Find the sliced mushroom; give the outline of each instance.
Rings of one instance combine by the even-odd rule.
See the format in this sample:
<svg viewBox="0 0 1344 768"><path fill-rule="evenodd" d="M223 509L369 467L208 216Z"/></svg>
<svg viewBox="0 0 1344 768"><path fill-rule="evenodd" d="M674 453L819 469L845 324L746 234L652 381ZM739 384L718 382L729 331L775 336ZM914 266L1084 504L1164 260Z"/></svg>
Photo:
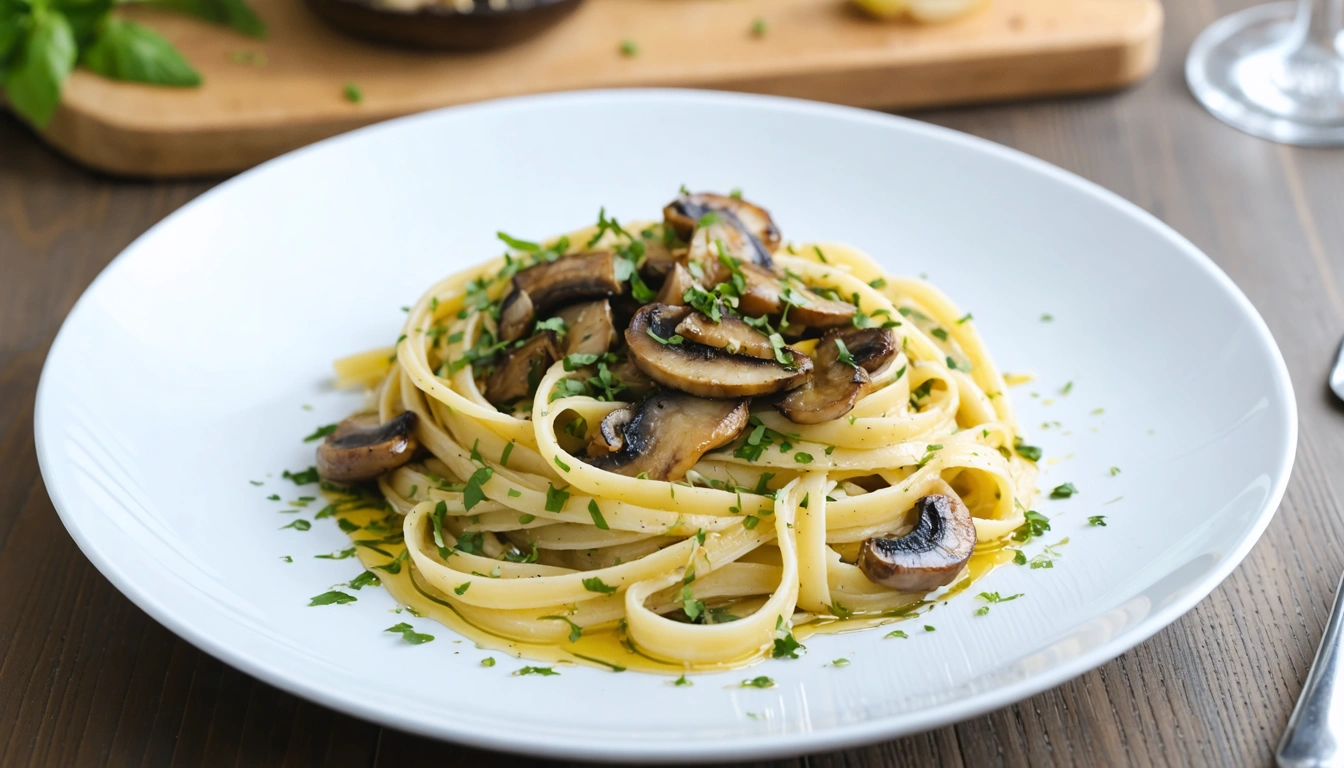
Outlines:
<svg viewBox="0 0 1344 768"><path fill-rule="evenodd" d="M895 334L891 329L872 327L859 329L847 329L839 332L838 336L846 345L855 362L873 376L874 381L879 378L882 370L892 363L897 357L898 345Z"/></svg>
<svg viewBox="0 0 1344 768"><path fill-rule="evenodd" d="M929 495L918 500L915 505L918 520L913 530L899 538L871 538L862 543L859 553L859 567L870 581L901 591L912 592L927 592L953 582L969 560L976 543L976 531L969 511L959 499L945 495Z"/></svg>
<svg viewBox="0 0 1344 768"><path fill-rule="evenodd" d="M773 359L768 360L742 355L734 355L696 342L681 340L677 343L670 343L676 335L676 327L694 310L689 307L673 307L657 303L644 306L633 318L625 334L630 357L643 372L663 386L703 397L746 397L773 393L800 386L812 369L812 363L805 355L786 348L792 356L794 367L787 367Z"/></svg>
<svg viewBox="0 0 1344 768"><path fill-rule="evenodd" d="M565 356L576 354L604 354L609 350L615 339L615 329L611 307L607 299L575 304L560 310L555 314L565 320L566 330L564 352Z"/></svg>
<svg viewBox="0 0 1344 768"><path fill-rule="evenodd" d="M376 414L363 414L344 419L316 450L317 471L325 479L339 483L349 483L373 479L408 462L418 447L414 434L417 417L414 412L407 411L381 424Z"/></svg>
<svg viewBox="0 0 1344 768"><path fill-rule="evenodd" d="M767 336L739 318L723 312L718 323L697 310L688 314L675 328L675 333L689 340L722 350L730 354L739 354L769 360L775 360L775 351Z"/></svg>
<svg viewBox="0 0 1344 768"><path fill-rule="evenodd" d="M685 253L686 249L684 245L673 247L660 236L653 238L644 238L642 241L645 251L639 270L642 277L655 283L661 281L670 273L677 262Z"/></svg>
<svg viewBox="0 0 1344 768"><path fill-rule="evenodd" d="M667 275L659 292L655 298L655 302L675 306L685 305L684 294L695 282L688 269L678 262Z"/></svg>
<svg viewBox="0 0 1344 768"><path fill-rule="evenodd" d="M634 416L635 411L628 407L615 410L608 414L599 424L599 430L586 449L589 457L599 457L620 451L624 444L624 430Z"/></svg>
<svg viewBox="0 0 1344 768"><path fill-rule="evenodd" d="M781 241L781 233L766 210L742 199L710 193L682 195L664 208L665 223L673 228L682 239L689 241L704 217L711 212L718 213L723 220L738 227L754 241L754 245L759 248L759 256L754 255L750 260L768 267L772 266L771 253L778 248Z"/></svg>
<svg viewBox="0 0 1344 768"><path fill-rule="evenodd" d="M603 421L600 428L601 438L608 448L615 446L614 451L588 460L593 466L627 476L634 476L644 473L652 480L674 481L682 479L705 453L733 441L748 425L748 403L746 399L718 400L699 398L682 393L663 390L638 405L612 412Z"/></svg>
<svg viewBox="0 0 1344 768"><path fill-rule="evenodd" d="M527 335L536 316L545 314L557 307L583 300L608 297L620 292L621 284L616 277L614 257L606 252L561 257L551 262L543 262L518 272L513 278L513 288L502 304L500 316L500 337L508 342Z"/></svg>
<svg viewBox="0 0 1344 768"><path fill-rule="evenodd" d="M816 424L835 420L849 412L866 389L871 379L864 368L841 360L838 343L841 334L831 330L818 342L813 356L814 370L804 385L790 392L774 406L793 422L801 424Z"/></svg>
<svg viewBox="0 0 1344 768"><path fill-rule="evenodd" d="M787 320L790 327L798 325L814 328L829 328L851 324L857 307L847 303L824 298L805 287L797 285L787 286L771 272L754 264L744 263L740 265L747 287L739 301L739 312L748 316L781 315L788 306Z"/></svg>
<svg viewBox="0 0 1344 768"><path fill-rule="evenodd" d="M485 396L488 401L496 405L502 405L530 395L548 368L561 357L554 332L545 331L531 339L522 346L507 351L487 378Z"/></svg>

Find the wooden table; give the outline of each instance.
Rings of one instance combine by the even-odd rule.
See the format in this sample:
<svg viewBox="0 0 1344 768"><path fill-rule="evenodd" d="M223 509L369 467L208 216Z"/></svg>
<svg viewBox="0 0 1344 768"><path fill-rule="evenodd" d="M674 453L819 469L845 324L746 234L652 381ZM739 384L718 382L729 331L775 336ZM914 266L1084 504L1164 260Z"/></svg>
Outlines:
<svg viewBox="0 0 1344 768"><path fill-rule="evenodd" d="M1281 147L1237 133L1201 111L1185 90L1181 64L1194 35L1215 18L1249 4L1246 0L1170 1L1162 65L1150 81L1119 95L926 113L919 117L1013 146L1089 178L1150 210L1209 254L1245 291L1273 330L1295 381L1302 424L1297 467L1281 509L1245 563L1187 616L1119 659L1049 692L975 720L881 745L775 763L779 766L1072 765L1267 765L1314 653L1344 560L1344 522L1333 477L1344 464L1344 409L1329 397L1324 382L1344 325L1344 290L1335 272L1344 268L1344 152ZM55 515L37 470L32 427L34 392L46 352L67 310L107 262L150 225L211 186L210 182L136 183L97 177L50 153L8 116L0 119L0 765L162 765L295 763L378 766L433 762L476 766L537 765L534 761L455 747L387 730L297 699L221 664L165 630L118 593L81 555Z"/></svg>

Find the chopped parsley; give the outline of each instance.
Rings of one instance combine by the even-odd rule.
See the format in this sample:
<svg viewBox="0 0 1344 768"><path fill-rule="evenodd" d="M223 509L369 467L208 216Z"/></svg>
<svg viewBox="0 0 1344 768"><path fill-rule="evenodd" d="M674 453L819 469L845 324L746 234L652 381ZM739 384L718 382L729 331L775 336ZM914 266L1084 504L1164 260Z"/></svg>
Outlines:
<svg viewBox="0 0 1344 768"><path fill-rule="evenodd" d="M294 559L290 556L286 555L287 556L282 556L280 559L286 563L292 563Z"/></svg>
<svg viewBox="0 0 1344 768"><path fill-rule="evenodd" d="M319 555L313 556L317 559L344 560L354 556L356 552L354 546L336 553Z"/></svg>
<svg viewBox="0 0 1344 768"><path fill-rule="evenodd" d="M930 625L924 625L923 629L927 632L932 632L936 631L936 628Z"/></svg>
<svg viewBox="0 0 1344 768"><path fill-rule="evenodd" d="M494 667L496 663L495 659L492 657L487 657L482 659L480 663L481 667Z"/></svg>
<svg viewBox="0 0 1344 768"><path fill-rule="evenodd" d="M691 588L688 584L682 587L681 596L682 610L692 622L697 621L705 611L705 606L703 602L694 598ZM693 578L693 573L688 573L688 578Z"/></svg>
<svg viewBox="0 0 1344 768"><path fill-rule="evenodd" d="M510 441L504 448L501 453L500 464L502 466L507 467L508 460L515 445L515 441Z"/></svg>
<svg viewBox="0 0 1344 768"><path fill-rule="evenodd" d="M880 289L886 287L887 281L883 278L880 277L869 282L869 286L875 289Z"/></svg>
<svg viewBox="0 0 1344 768"><path fill-rule="evenodd" d="M561 512L570 497L570 493L566 490L556 488L548 483L548 487L544 510L550 512Z"/></svg>
<svg viewBox="0 0 1344 768"><path fill-rule="evenodd" d="M1022 526L1014 531L1011 538L1016 541L1025 543L1036 537L1041 536L1050 530L1049 518L1034 510L1027 510L1025 514L1025 520Z"/></svg>
<svg viewBox="0 0 1344 768"><path fill-rule="evenodd" d="M1089 516L1087 519L1090 526L1099 527L1106 527L1105 516L1101 515L1097 515L1093 516Z"/></svg>
<svg viewBox="0 0 1344 768"><path fill-rule="evenodd" d="M555 676L560 674L551 667L531 666L525 666L511 673L515 676L537 675L542 676Z"/></svg>
<svg viewBox="0 0 1344 768"><path fill-rule="evenodd" d="M976 597L990 604L1002 603L1011 601L1023 596L1023 593L1019 593L1008 596L1002 596L997 592L981 592ZM990 605L983 605L974 614L980 616L988 614Z"/></svg>
<svg viewBox="0 0 1344 768"><path fill-rule="evenodd" d="M964 324L964 323L973 319L973 314L968 312L963 316L956 321L958 325Z"/></svg>
<svg viewBox="0 0 1344 768"><path fill-rule="evenodd" d="M1047 313L1041 315L1040 320L1042 322L1052 322L1054 319L1052 315Z"/></svg>
<svg viewBox="0 0 1344 768"><path fill-rule="evenodd" d="M1065 483L1054 488L1050 494L1050 499L1068 499L1079 492L1072 483Z"/></svg>
<svg viewBox="0 0 1344 768"><path fill-rule="evenodd" d="M588 591L603 594L613 594L619 588L605 584L600 577L593 577L582 580L584 588Z"/></svg>
<svg viewBox="0 0 1344 768"><path fill-rule="evenodd" d="M849 659L845 658L837 658L831 662L832 666L839 667L846 667L851 663Z"/></svg>
<svg viewBox="0 0 1344 768"><path fill-rule="evenodd" d="M684 673L678 678L670 684L679 687L693 686L693 682L686 678Z"/></svg>
<svg viewBox="0 0 1344 768"><path fill-rule="evenodd" d="M803 452L796 452L793 458L795 462L806 465L813 462L813 458L810 454Z"/></svg>
<svg viewBox="0 0 1344 768"><path fill-rule="evenodd" d="M740 687L745 688L756 688L763 689L775 687L775 683L770 677L762 675L751 679L746 679L741 682Z"/></svg>
<svg viewBox="0 0 1344 768"><path fill-rule="evenodd" d="M362 91L356 83L352 82L347 82L343 88L343 95L346 101L356 104L361 103L363 99Z"/></svg>
<svg viewBox="0 0 1344 768"><path fill-rule="evenodd" d="M1115 476L1121 473L1121 471L1118 467L1112 466L1109 470L1110 476Z"/></svg>
<svg viewBox="0 0 1344 768"><path fill-rule="evenodd" d="M481 486L491 478L494 472L493 468L485 467L476 470L468 480L463 493L463 507L468 511L482 501L488 500Z"/></svg>
<svg viewBox="0 0 1344 768"><path fill-rule="evenodd" d="M317 428L313 433L303 438L303 442L312 442L326 437L334 432L338 425L336 424L328 424Z"/></svg>
<svg viewBox="0 0 1344 768"><path fill-rule="evenodd" d="M1028 561L1023 551L1019 549L1014 551L1014 555L1013 562L1018 565L1026 565Z"/></svg>
<svg viewBox="0 0 1344 768"><path fill-rule="evenodd" d="M379 586L381 582L377 575L373 574L371 571L365 570L360 574L348 583L349 587L357 591L361 589L365 586Z"/></svg>
<svg viewBox="0 0 1344 768"><path fill-rule="evenodd" d="M834 341L839 351L838 358L839 362L857 369L858 365L854 358L843 341L837 337Z"/></svg>
<svg viewBox="0 0 1344 768"><path fill-rule="evenodd" d="M1022 457L1032 461L1039 461L1042 455L1042 450L1038 447L1024 444L1021 437L1014 438L1014 450Z"/></svg>
<svg viewBox="0 0 1344 768"><path fill-rule="evenodd" d="M936 327L931 330L931 334L942 341L946 341L948 338L948 334L942 327ZM954 367L953 365L948 367Z"/></svg>
<svg viewBox="0 0 1344 768"><path fill-rule="evenodd" d="M413 645L417 645L432 641L434 640L434 636L416 632L410 624L402 622L384 630L385 632L401 634L403 641Z"/></svg>
<svg viewBox="0 0 1344 768"><path fill-rule="evenodd" d="M588 506L588 510L596 527L601 530L609 530L609 526L603 516L595 499L590 499Z"/></svg>
<svg viewBox="0 0 1344 768"><path fill-rule="evenodd" d="M907 639L908 635L902 630L895 630L884 636L884 639L894 638L897 639Z"/></svg>
<svg viewBox="0 0 1344 768"><path fill-rule="evenodd" d="M554 456L554 463L565 472L571 471L571 467L560 459L559 456Z"/></svg>
<svg viewBox="0 0 1344 768"><path fill-rule="evenodd" d="M619 49L621 55L628 58L637 56L640 50L638 44L634 41L628 38L621 41Z"/></svg>
<svg viewBox="0 0 1344 768"><path fill-rule="evenodd" d="M454 593L459 596L464 595L473 582L469 582L464 582L456 587L453 588Z"/></svg>
<svg viewBox="0 0 1344 768"><path fill-rule="evenodd" d="M778 615L772 653L772 658L779 659L799 659L798 651L805 650L804 646L796 640L790 628L785 627L783 617Z"/></svg>
<svg viewBox="0 0 1344 768"><path fill-rule="evenodd" d="M562 621L568 624L570 628L570 632L568 638L571 643L577 642L582 635L582 628L567 617L557 615L541 616L540 620L551 620Z"/></svg>
<svg viewBox="0 0 1344 768"><path fill-rule="evenodd" d="M340 591L329 591L314 597L310 599L309 607L326 605L351 603L357 601L356 597Z"/></svg>
<svg viewBox="0 0 1344 768"><path fill-rule="evenodd" d="M757 38L763 38L767 33L769 28L766 20L762 17L758 17L753 20L751 28L751 34ZM739 194L733 196L740 199L740 190L733 190Z"/></svg>
<svg viewBox="0 0 1344 768"><path fill-rule="evenodd" d="M297 519L287 525L282 526L281 530L291 528L300 531L307 531L311 529L311 523L304 519Z"/></svg>
<svg viewBox="0 0 1344 768"><path fill-rule="evenodd" d="M286 469L282 474L282 478L291 480L297 485L305 485L319 482L319 476L316 467L310 467L299 472L292 472Z"/></svg>
<svg viewBox="0 0 1344 768"><path fill-rule="evenodd" d="M668 338L664 338L657 335L652 328L646 328L647 335L664 345L678 345L684 342L684 338L679 334L675 334Z"/></svg>

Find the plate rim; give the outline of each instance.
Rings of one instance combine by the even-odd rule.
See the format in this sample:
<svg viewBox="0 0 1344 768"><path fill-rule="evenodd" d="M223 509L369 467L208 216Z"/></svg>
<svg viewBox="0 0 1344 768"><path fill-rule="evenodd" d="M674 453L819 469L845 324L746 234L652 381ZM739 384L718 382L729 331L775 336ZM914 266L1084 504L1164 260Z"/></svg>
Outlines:
<svg viewBox="0 0 1344 768"><path fill-rule="evenodd" d="M889 740L970 719L1052 689L1129 651L1192 610L1227 578L1260 539L1282 502L1295 462L1299 425L1295 392L1283 355L1264 319L1243 292L1208 255L1151 213L1096 183L1019 150L949 128L904 117L856 108L778 96L667 88L632 88L572 91L505 98L443 108L380 122L311 144L265 162L224 181L176 209L132 241L105 266L72 305L45 357L34 404L34 438L40 473L55 511L83 554L122 595L182 639L219 660L259 680L314 703L395 730L506 753L597 761L711 762L783 757L856 747ZM85 534L63 493L49 481L57 459L46 426L52 409L50 363L62 347L72 318L111 273L125 264L125 257L167 225L253 175L312 152L419 121L431 122L446 114L525 109L535 104L594 103L641 100L745 106L848 122L869 123L958 145L973 153L989 155L1050 178L1123 213L1168 241L1219 287L1249 320L1257 341L1268 346L1274 365L1272 381L1284 396L1286 443L1259 514L1234 547L1181 597L1149 615L1112 640L1040 673L920 711L786 734L762 733L759 737L605 743L585 737L530 736L524 731L476 731L455 726L450 718L399 719L335 685L321 685L283 671L196 630L147 590L142 590Z"/></svg>

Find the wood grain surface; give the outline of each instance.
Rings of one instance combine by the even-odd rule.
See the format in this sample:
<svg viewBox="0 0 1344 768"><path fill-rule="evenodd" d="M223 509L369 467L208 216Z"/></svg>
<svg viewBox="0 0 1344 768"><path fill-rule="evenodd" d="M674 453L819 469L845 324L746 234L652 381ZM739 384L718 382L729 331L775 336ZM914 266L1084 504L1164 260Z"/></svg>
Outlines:
<svg viewBox="0 0 1344 768"><path fill-rule="evenodd" d="M1157 0L997 0L987 9L948 24L922 25L906 21L877 22L838 0L589 0L556 29L526 44L478 54L445 55L401 50L341 37L296 0L252 0L271 31L262 42L190 18L160 13L128 13L150 23L188 53L206 81L198 89L175 89L116 82L79 70L71 77L63 104L44 136L61 151L94 168L127 175L165 177L235 172L313 141L383 119L442 106L527 93L606 87L679 86L771 93L867 107L901 107L974 102L1032 95L1089 92L1125 86L1149 73L1155 61L1162 19ZM341 96L346 82L358 83L364 99L355 105ZM267 59L264 68L231 61L241 52ZM638 56L623 57L618 49L622 39L638 44ZM757 17L768 22L769 32L759 38L750 32Z"/></svg>
<svg viewBox="0 0 1344 768"><path fill-rule="evenodd" d="M894 742L768 764L817 768L909 766L1267 765L1315 650L1344 560L1344 524L1337 485L1344 462L1344 410L1327 396L1324 380L1344 328L1344 151L1285 148L1240 134L1206 115L1187 94L1181 62L1196 32L1219 16L1249 4L1244 0L1170 0L1162 61L1155 77L1119 95L925 113L918 117L1005 143L1091 179L1148 209L1201 247L1240 285L1268 322L1287 360L1297 391L1302 428L1296 468L1281 509L1245 563L1193 611L1131 652L1060 687L983 717ZM44 356L66 311L109 259L153 223L209 187L208 183L130 183L93 176L56 156L10 118L0 117L0 766L139 765L406 765L537 766L545 762L482 752L404 735L309 704L235 671L178 639L127 601L84 559L60 524L38 474L32 428L34 393Z"/></svg>

